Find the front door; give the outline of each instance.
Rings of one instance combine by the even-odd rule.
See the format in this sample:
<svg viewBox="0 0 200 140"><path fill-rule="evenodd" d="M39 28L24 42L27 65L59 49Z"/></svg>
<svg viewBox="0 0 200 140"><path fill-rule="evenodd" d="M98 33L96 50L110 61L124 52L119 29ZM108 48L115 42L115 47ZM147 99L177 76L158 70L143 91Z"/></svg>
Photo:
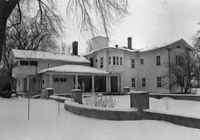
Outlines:
<svg viewBox="0 0 200 140"><path fill-rule="evenodd" d="M116 76L111 76L111 92L118 92L118 77Z"/></svg>

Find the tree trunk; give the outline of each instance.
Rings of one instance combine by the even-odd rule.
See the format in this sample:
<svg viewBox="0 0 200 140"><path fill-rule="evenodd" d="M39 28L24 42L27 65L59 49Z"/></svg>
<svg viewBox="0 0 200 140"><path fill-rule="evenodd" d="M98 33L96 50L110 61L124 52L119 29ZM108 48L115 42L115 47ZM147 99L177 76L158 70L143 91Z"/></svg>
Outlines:
<svg viewBox="0 0 200 140"><path fill-rule="evenodd" d="M5 39L6 25L6 20L4 19L0 19L0 62L1 62L3 51L4 46L5 48L5 43L6 37Z"/></svg>
<svg viewBox="0 0 200 140"><path fill-rule="evenodd" d="M6 37L5 35L6 31L6 26L7 20L15 7L20 0L0 0L0 63L2 59L3 49L5 47Z"/></svg>

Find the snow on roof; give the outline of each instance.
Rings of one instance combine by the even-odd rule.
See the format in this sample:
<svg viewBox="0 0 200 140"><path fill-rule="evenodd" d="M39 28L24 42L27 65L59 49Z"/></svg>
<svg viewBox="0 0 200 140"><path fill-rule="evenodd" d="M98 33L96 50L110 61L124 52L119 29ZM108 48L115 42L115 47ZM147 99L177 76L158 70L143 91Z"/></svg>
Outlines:
<svg viewBox="0 0 200 140"><path fill-rule="evenodd" d="M126 47L117 47L119 48L113 47L104 47L106 48L102 48L94 50L84 55L85 56L90 55L96 52L103 51L101 50L111 49L124 51L131 52L138 52L139 50L134 49L130 49Z"/></svg>
<svg viewBox="0 0 200 140"><path fill-rule="evenodd" d="M59 66L45 69L41 70L39 73L51 72L55 72L68 73L78 73L93 74L107 74L109 73L103 70L100 70L92 67L80 65L61 65L63 66Z"/></svg>
<svg viewBox="0 0 200 140"><path fill-rule="evenodd" d="M193 49L193 47L188 44L184 39L181 39L174 41L170 43L163 43L162 45L154 47L146 48L141 49L140 51L143 52L150 51L158 49L172 47L176 47L175 44L180 43L184 45L182 46L189 48L189 49Z"/></svg>
<svg viewBox="0 0 200 140"><path fill-rule="evenodd" d="M75 56L64 54L59 54L48 52L41 51L25 50L21 50L13 49L12 51L15 58L32 59L40 59L45 60L62 61L66 62L83 63L89 63L89 59L88 61L85 57L79 56Z"/></svg>
<svg viewBox="0 0 200 140"><path fill-rule="evenodd" d="M85 56L90 55L94 53L102 50L110 49L114 49L118 50L116 49L120 50L134 53L137 52L144 52L151 51L163 48L171 47L175 47L174 44L181 43L182 43L184 47L186 47L190 49L193 49L193 47L188 44L184 39L180 39L171 43L164 43L163 45L156 47L147 48L139 49L130 49L126 47L121 47L117 48L111 47L102 48L95 50L92 51L86 54Z"/></svg>

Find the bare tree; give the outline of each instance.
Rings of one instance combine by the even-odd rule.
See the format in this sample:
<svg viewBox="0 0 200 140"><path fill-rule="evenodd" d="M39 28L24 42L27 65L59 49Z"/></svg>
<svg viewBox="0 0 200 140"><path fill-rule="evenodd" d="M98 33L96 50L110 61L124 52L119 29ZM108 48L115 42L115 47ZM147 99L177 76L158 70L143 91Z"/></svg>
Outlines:
<svg viewBox="0 0 200 140"><path fill-rule="evenodd" d="M7 46L7 47L16 48L14 49L33 50L45 50L47 46L47 45L52 48L56 47L55 42L54 44L52 40L57 36L58 33L54 31L49 24L50 24L45 18L43 19L45 23L46 24L44 24L39 21L38 20L36 16L27 18L24 18L21 22L21 24L17 24L19 15L18 13L14 13L8 20L6 32ZM45 48L42 48L43 45L45 45ZM44 42L47 44L46 46L44 43ZM48 42L51 41L50 43Z"/></svg>
<svg viewBox="0 0 200 140"><path fill-rule="evenodd" d="M50 17L48 16L44 16L43 19L38 20L38 17L40 13L37 13L32 16L23 14L21 14L22 10L17 7L13 12L11 16L9 17L7 21L6 36L7 43L5 49L4 47L3 60L4 67L10 74L10 78L12 75L12 68L13 68L15 64L11 63L9 58L10 54L10 52L14 47L14 49L33 50L38 50L55 49L57 46L54 40L54 36L55 38L58 34L58 32L55 28L55 26L52 26L47 17ZM21 2L21 6L22 5L26 4L23 2ZM23 18L21 17L24 16Z"/></svg>
<svg viewBox="0 0 200 140"><path fill-rule="evenodd" d="M200 30L198 30L194 36L193 38L193 42L194 50L193 54L196 66L195 71L194 69L195 76L194 80L197 82L196 85L198 87L200 87Z"/></svg>
<svg viewBox="0 0 200 140"><path fill-rule="evenodd" d="M75 16L81 19L81 29L89 29L94 35L95 31L95 18L97 19L101 19L100 23L103 25L103 28L107 36L109 32L108 28L111 22L114 18L124 16L127 12L127 7L128 3L127 0L68 0L67 3L67 13L72 14L73 14L74 18ZM19 15L19 22L20 24L23 18L24 18L23 13L24 15L23 9L30 6L24 6L25 3L29 4L30 5L31 2L37 3L35 7L34 8L34 12L35 10L39 21L43 24L45 24L44 20L42 19L46 18L47 19L49 23L51 23L52 27L55 27L56 23L59 23L54 21L59 21L59 19L53 8L50 8L50 6L54 5L55 0L22 0L0 0L0 60L1 60L6 38L5 36L8 19L15 8L17 6L20 17ZM56 26L55 30L59 29ZM24 4L20 4L23 2ZM94 13L92 12L95 11Z"/></svg>
<svg viewBox="0 0 200 140"><path fill-rule="evenodd" d="M175 86L180 88L180 92L183 93L188 93L188 92L191 88L192 87L191 83L192 79L198 75L199 73L197 64L194 55L189 55L189 53L184 53L177 56L176 57L176 61L172 63L170 67L171 71L171 86Z"/></svg>

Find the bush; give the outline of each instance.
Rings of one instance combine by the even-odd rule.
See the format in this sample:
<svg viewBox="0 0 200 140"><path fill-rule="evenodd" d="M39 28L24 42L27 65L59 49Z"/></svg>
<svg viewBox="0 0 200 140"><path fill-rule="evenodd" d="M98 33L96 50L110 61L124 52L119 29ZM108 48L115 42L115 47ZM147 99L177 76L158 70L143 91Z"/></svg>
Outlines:
<svg viewBox="0 0 200 140"><path fill-rule="evenodd" d="M114 108L116 103L116 100L111 96L96 95L92 95L91 97L85 99L85 104L91 106L101 107L106 108Z"/></svg>

